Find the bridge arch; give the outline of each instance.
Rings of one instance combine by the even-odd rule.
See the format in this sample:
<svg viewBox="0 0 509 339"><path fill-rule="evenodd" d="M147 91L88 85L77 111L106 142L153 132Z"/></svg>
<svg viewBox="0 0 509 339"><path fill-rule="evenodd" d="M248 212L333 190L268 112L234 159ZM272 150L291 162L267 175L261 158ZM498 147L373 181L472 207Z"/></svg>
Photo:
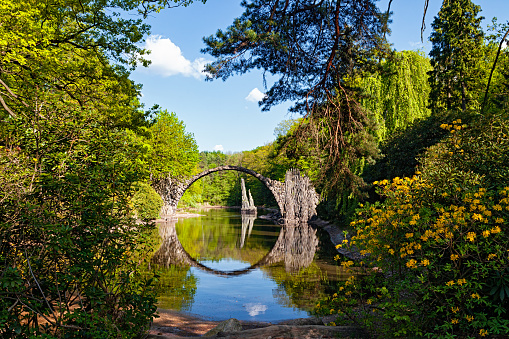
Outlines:
<svg viewBox="0 0 509 339"><path fill-rule="evenodd" d="M236 171L248 174L256 178L264 184L271 192L275 198L280 211L284 211L284 186L281 182L267 178L260 174L250 169L239 166L226 165L206 170L190 178L184 180L180 182L176 182L170 178L159 180L153 184L154 188L161 196L164 202L164 205L161 211L161 216L170 216L175 213L178 203L187 189L196 181L214 172L227 171Z"/></svg>
<svg viewBox="0 0 509 339"><path fill-rule="evenodd" d="M168 218L175 214L178 203L187 189L197 180L214 172L231 170L246 173L260 180L271 192L274 196L282 216L286 222L293 222L295 221L306 222L316 215L316 207L319 201L319 196L316 192L308 177L302 176L297 169L291 169L286 172L285 181L282 182L268 178L252 170L239 166L226 165L206 170L188 179L179 180L169 177L157 180L152 182L152 186L162 198L164 203L160 213L161 218Z"/></svg>

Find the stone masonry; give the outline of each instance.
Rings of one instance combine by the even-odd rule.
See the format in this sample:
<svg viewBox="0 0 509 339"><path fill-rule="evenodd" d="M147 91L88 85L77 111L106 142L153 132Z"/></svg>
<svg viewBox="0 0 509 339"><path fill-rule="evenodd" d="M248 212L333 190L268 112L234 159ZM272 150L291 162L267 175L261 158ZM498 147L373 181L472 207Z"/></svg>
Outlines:
<svg viewBox="0 0 509 339"><path fill-rule="evenodd" d="M302 176L298 170L294 169L289 170L286 174L285 183L267 178L252 170L242 167L228 165L206 170L190 178L186 179L180 181L170 177L153 181L152 186L162 198L164 203L160 214L161 218L168 218L175 214L178 203L186 190L197 180L212 173L220 171L232 170L246 173L253 176L262 182L273 194L278 205L281 214L285 220L292 221L307 221L316 215L316 206L319 201L319 197L314 188L310 182L309 178Z"/></svg>

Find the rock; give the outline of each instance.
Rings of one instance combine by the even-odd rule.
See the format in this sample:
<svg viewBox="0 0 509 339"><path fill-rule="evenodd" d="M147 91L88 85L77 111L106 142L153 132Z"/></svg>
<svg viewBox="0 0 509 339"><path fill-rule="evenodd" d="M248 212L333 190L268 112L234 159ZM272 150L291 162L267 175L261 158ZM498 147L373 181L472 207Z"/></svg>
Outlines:
<svg viewBox="0 0 509 339"><path fill-rule="evenodd" d="M278 322L277 325L290 325L294 326L311 325L324 325L324 324L321 318L317 317L311 317L307 318L299 318L286 320Z"/></svg>
<svg viewBox="0 0 509 339"><path fill-rule="evenodd" d="M274 325L266 327L242 331L230 334L221 332L217 337L232 338L285 338L314 339L323 338L366 338L367 334L358 328L349 326L331 326L309 325L301 326L279 325Z"/></svg>
<svg viewBox="0 0 509 339"><path fill-rule="evenodd" d="M230 318L230 319L224 321L218 324L216 327L204 334L205 337L210 337L217 336L220 332L223 333L230 333L242 331L242 326L239 320L238 320L234 318Z"/></svg>

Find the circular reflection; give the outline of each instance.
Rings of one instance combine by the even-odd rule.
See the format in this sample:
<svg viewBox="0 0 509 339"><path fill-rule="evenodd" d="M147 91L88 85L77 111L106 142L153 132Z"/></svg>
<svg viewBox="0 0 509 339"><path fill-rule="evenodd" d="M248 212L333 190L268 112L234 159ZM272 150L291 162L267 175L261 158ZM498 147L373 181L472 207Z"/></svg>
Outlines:
<svg viewBox="0 0 509 339"><path fill-rule="evenodd" d="M287 272L294 272L310 265L313 259L318 243L318 239L316 235L316 231L306 223L283 223L277 239L271 250L261 259L255 264L243 269L228 271L213 269L204 265L191 256L184 248L178 238L176 228L177 219L172 219L158 224L159 234L162 239L162 243L160 247L152 257L152 263L168 267L171 265L180 265L196 267L202 270L218 276L237 276L246 274L255 269L264 266L283 262ZM257 218L253 215L242 215L242 223L241 236L239 247L243 248L253 229L254 221Z"/></svg>

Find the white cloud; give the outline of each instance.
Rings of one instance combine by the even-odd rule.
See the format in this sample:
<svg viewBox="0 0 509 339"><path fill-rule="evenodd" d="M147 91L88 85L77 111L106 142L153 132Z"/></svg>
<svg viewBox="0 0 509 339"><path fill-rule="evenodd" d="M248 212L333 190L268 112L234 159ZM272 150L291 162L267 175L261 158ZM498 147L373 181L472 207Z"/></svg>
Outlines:
<svg viewBox="0 0 509 339"><path fill-rule="evenodd" d="M263 314L267 310L267 306L259 303L256 304L252 303L248 303L244 305L250 316L254 317L255 316L261 313Z"/></svg>
<svg viewBox="0 0 509 339"><path fill-rule="evenodd" d="M417 42L413 41L409 41L409 45L413 48L419 48L424 47L424 43L420 41Z"/></svg>
<svg viewBox="0 0 509 339"><path fill-rule="evenodd" d="M165 77L167 77L179 74L188 77L192 77L199 79L205 76L205 73L203 73L204 67L209 61L203 58L198 58L192 61L185 58L180 48L176 45L168 38L164 38L159 35L150 35L147 39L144 47L152 52L145 57L152 62L148 69Z"/></svg>
<svg viewBox="0 0 509 339"><path fill-rule="evenodd" d="M259 90L258 88L254 88L248 95L245 99L245 100L253 102L258 102L264 99L266 95Z"/></svg>
<svg viewBox="0 0 509 339"><path fill-rule="evenodd" d="M215 145L214 147L214 151L222 151L224 150L223 145Z"/></svg>

